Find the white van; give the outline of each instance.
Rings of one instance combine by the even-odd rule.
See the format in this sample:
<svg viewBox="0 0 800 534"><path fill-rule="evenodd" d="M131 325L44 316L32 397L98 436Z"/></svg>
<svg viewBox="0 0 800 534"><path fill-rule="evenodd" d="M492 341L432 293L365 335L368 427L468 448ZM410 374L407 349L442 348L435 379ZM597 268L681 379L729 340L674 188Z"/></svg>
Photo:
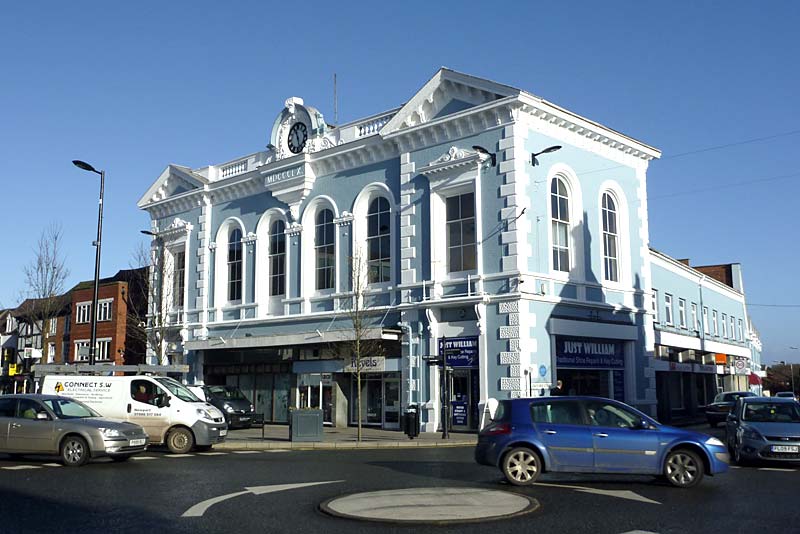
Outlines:
<svg viewBox="0 0 800 534"><path fill-rule="evenodd" d="M78 400L90 406L105 417L129 421L141 425L149 436L150 444L166 444L170 451L177 454L187 453L195 446L199 449L210 449L213 444L223 442L228 431L223 414L211 404L201 400L180 383L170 377L141 375L131 376L88 376L46 375L43 380L41 393L65 396Z"/></svg>

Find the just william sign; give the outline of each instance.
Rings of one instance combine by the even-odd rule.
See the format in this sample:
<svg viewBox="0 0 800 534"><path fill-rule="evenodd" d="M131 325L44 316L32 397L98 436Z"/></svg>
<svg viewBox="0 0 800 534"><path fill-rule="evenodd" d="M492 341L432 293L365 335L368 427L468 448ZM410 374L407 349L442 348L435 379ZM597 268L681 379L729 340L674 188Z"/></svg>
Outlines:
<svg viewBox="0 0 800 534"><path fill-rule="evenodd" d="M561 367L600 368L624 368L624 342L615 340L588 338L570 338L558 336L556 340L556 353L557 365Z"/></svg>

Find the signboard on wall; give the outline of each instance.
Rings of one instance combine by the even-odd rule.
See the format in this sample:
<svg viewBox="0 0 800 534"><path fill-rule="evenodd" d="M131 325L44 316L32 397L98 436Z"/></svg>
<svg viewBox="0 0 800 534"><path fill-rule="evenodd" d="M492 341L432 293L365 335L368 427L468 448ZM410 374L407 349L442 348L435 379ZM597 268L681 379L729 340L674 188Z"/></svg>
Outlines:
<svg viewBox="0 0 800 534"><path fill-rule="evenodd" d="M739 375L749 374L748 363L748 359L743 357L735 357L734 364L734 374Z"/></svg>
<svg viewBox="0 0 800 534"><path fill-rule="evenodd" d="M384 372L385 368L385 358L382 356L375 356L371 357L362 357L360 362L361 372ZM350 363L342 369L345 372L356 372L358 366L355 358L352 358Z"/></svg>
<svg viewBox="0 0 800 534"><path fill-rule="evenodd" d="M439 339L439 355L446 355L446 362L449 367L478 367L479 363L479 345L477 336L471 336L469 337L459 337Z"/></svg>
<svg viewBox="0 0 800 534"><path fill-rule="evenodd" d="M556 336L556 362L559 367L586 368L624 368L624 341L596 338L584 338Z"/></svg>

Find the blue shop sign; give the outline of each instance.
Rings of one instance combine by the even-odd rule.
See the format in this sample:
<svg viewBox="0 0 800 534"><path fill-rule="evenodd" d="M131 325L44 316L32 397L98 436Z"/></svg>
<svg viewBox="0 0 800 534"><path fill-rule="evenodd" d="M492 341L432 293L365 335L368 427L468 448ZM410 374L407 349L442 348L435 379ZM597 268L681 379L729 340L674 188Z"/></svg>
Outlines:
<svg viewBox="0 0 800 534"><path fill-rule="evenodd" d="M445 354L447 365L453 367L478 367L479 358L478 339L477 335L469 337L459 337L439 339L439 354Z"/></svg>
<svg viewBox="0 0 800 534"><path fill-rule="evenodd" d="M556 362L559 367L590 368L612 368L624 369L624 341L595 338L579 338L556 336Z"/></svg>

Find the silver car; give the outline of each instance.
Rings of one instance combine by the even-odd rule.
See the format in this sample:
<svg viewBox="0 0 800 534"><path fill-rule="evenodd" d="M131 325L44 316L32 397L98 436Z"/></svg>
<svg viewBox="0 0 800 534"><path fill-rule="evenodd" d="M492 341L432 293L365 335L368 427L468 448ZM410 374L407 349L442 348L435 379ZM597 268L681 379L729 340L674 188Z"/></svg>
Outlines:
<svg viewBox="0 0 800 534"><path fill-rule="evenodd" d="M752 460L766 460L795 462L800 461L800 403L789 398L769 397L743 397L738 399L727 420L726 429L726 439L728 448L737 462L742 463Z"/></svg>
<svg viewBox="0 0 800 534"><path fill-rule="evenodd" d="M26 454L59 455L65 466L81 466L93 457L107 456L116 461L123 461L146 450L149 439L143 428L137 424L104 419L96 412L84 404L69 398L51 395L22 394L0 396L0 453L6 453L12 456Z"/></svg>

